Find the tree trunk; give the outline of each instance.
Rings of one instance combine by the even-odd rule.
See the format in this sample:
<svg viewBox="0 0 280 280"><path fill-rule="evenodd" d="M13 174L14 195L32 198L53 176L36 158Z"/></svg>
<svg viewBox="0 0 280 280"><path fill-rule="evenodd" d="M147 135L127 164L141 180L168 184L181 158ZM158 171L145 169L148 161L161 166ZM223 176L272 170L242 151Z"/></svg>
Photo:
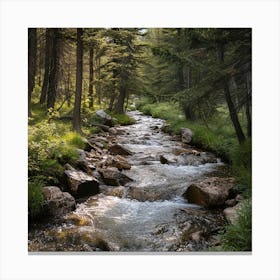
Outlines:
<svg viewBox="0 0 280 280"><path fill-rule="evenodd" d="M81 126L81 113L80 115L81 109L81 104L82 88L83 68L83 43L82 39L83 33L83 29L81 28L77 28L77 39L76 60L76 86L75 101L74 105L73 124L73 129L79 133L82 133Z"/></svg>
<svg viewBox="0 0 280 280"><path fill-rule="evenodd" d="M242 144L246 139L239 121L237 112L236 111L234 104L232 100L229 87L227 78L225 76L223 79L223 86L225 98L227 103L230 115L231 120L235 129L235 130L239 143ZM224 64L224 46L223 44L219 44L218 48L219 56L221 63Z"/></svg>
<svg viewBox="0 0 280 280"><path fill-rule="evenodd" d="M250 137L251 137L252 133L251 113L250 114L251 97L251 75L249 72L246 76L246 90L247 88L246 97L246 109L247 127L247 136Z"/></svg>
<svg viewBox="0 0 280 280"><path fill-rule="evenodd" d="M115 93L111 94L110 99L108 110L109 111L111 112L113 109L114 103L117 95L118 94Z"/></svg>
<svg viewBox="0 0 280 280"><path fill-rule="evenodd" d="M236 110L231 98L229 87L226 81L224 81L224 91L225 97L228 107L230 113L230 117L234 127L238 140L240 144L244 142L246 139L241 127Z"/></svg>
<svg viewBox="0 0 280 280"><path fill-rule="evenodd" d="M48 89L49 77L50 59L51 41L51 31L48 27L46 30L46 39L45 50L44 75L43 84L41 92L40 100L40 104L42 104L46 102L46 98Z"/></svg>
<svg viewBox="0 0 280 280"><path fill-rule="evenodd" d="M59 31L57 28L53 28L51 34L51 39L52 43L50 59L49 78L47 96L47 108L54 108L57 94L58 77L59 67Z"/></svg>
<svg viewBox="0 0 280 280"><path fill-rule="evenodd" d="M67 91L67 106L70 107L71 103L71 96L70 91L71 85L70 87L71 83L71 78L70 63L68 66L67 81L67 87L66 85Z"/></svg>
<svg viewBox="0 0 280 280"><path fill-rule="evenodd" d="M101 64L101 58L100 56L97 60L97 66L98 72L97 70L98 76L98 82L95 89L96 89L96 93L98 105L101 105L101 83L100 85L101 81L101 72L100 68Z"/></svg>
<svg viewBox="0 0 280 280"><path fill-rule="evenodd" d="M127 82L123 81L121 87L120 86L120 91L115 108L115 112L118 114L124 114L124 105L126 94L127 88L126 83Z"/></svg>
<svg viewBox="0 0 280 280"><path fill-rule="evenodd" d="M89 55L89 101L90 99L89 106L91 108L93 108L94 101L93 94L93 83L94 75L93 60L94 50L92 45L90 46Z"/></svg>
<svg viewBox="0 0 280 280"><path fill-rule="evenodd" d="M32 117L31 108L31 97L35 84L36 67L37 47L37 33L36 28L29 28L28 31L28 117Z"/></svg>

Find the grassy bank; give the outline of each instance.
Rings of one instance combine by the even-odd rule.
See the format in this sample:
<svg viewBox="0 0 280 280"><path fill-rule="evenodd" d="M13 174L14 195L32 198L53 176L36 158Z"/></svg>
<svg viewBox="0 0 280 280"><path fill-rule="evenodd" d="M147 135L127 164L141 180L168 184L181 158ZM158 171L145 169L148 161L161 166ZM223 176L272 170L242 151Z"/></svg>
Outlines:
<svg viewBox="0 0 280 280"><path fill-rule="evenodd" d="M29 119L28 132L28 211L30 219L35 219L40 216L42 209L43 202L42 187L47 185L60 186L63 182L64 164L69 163L75 166L79 156L78 149L85 149L85 140L82 138L86 138L92 134L98 133L101 129L92 125L101 122L95 115L96 108L90 110L84 111L82 116L83 126L83 134L82 136L72 130L71 113L65 105L60 112L54 111L49 111L46 115L46 109L38 104L33 104L32 109L32 118ZM115 124L124 125L133 124L135 121L125 114L110 114L113 118Z"/></svg>

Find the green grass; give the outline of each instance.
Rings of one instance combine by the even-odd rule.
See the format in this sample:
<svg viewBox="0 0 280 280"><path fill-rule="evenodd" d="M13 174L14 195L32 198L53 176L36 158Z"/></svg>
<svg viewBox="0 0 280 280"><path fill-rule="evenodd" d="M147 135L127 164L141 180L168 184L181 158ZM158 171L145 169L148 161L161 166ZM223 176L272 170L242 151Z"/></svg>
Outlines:
<svg viewBox="0 0 280 280"><path fill-rule="evenodd" d="M136 122L135 120L126 114L116 114L110 113L111 116L114 120L114 124L118 124L122 126L135 124Z"/></svg>
<svg viewBox="0 0 280 280"><path fill-rule="evenodd" d="M42 210L44 199L42 191L42 186L43 188L44 183L43 181L37 178L33 178L33 181L29 180L28 185L28 213L31 218L32 219L33 219L41 215L42 214Z"/></svg>
<svg viewBox="0 0 280 280"><path fill-rule="evenodd" d="M242 203L240 211L238 213L238 219L235 225L230 223L226 226L226 232L221 236L222 248L223 251L252 251L252 208L251 203L248 199Z"/></svg>

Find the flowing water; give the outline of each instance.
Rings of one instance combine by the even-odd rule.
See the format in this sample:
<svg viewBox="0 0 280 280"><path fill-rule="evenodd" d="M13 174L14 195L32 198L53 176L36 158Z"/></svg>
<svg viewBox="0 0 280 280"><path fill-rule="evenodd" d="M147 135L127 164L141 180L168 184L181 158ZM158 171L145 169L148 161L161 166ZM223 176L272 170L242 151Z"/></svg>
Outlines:
<svg viewBox="0 0 280 280"><path fill-rule="evenodd" d="M130 251L139 252L190 251L205 251L212 243L217 233L223 226L225 221L222 214L216 210L211 211L187 202L182 195L191 182L202 179L215 173L215 175L224 170L225 165L212 155L201 151L199 156L185 156L191 147L184 147L181 142L162 132L161 129L164 124L162 120L143 115L137 111L128 113L136 120L136 124L121 128L118 142L134 153L127 157L133 168L122 172L134 180L124 187L117 187L120 191L117 196L112 196L113 192L107 192L113 187L103 186L102 190L108 190L96 196L90 197L85 201L77 205L77 209L71 213L64 216L62 220L35 227L29 232L29 251ZM193 232L203 232L203 238L199 240L194 240L190 237ZM162 164L159 156L163 156L169 160L169 164Z"/></svg>

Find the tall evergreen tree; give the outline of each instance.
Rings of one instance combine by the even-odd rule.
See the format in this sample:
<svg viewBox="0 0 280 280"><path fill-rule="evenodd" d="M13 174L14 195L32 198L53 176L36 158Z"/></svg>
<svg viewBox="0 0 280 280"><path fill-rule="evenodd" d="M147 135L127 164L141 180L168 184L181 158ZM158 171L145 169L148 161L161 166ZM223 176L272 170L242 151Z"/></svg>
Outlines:
<svg viewBox="0 0 280 280"><path fill-rule="evenodd" d="M82 89L83 69L83 37L82 39L83 33L83 29L81 28L77 28L77 38L76 59L76 87L75 100L74 107L73 122L73 126L74 130L80 133L82 132L81 125L81 103Z"/></svg>
<svg viewBox="0 0 280 280"><path fill-rule="evenodd" d="M60 52L59 47L59 40L60 32L58 28L53 28L50 35L51 39L51 50L50 54L49 73L48 87L47 96L47 108L54 108L57 95L58 80L59 68L59 56Z"/></svg>

